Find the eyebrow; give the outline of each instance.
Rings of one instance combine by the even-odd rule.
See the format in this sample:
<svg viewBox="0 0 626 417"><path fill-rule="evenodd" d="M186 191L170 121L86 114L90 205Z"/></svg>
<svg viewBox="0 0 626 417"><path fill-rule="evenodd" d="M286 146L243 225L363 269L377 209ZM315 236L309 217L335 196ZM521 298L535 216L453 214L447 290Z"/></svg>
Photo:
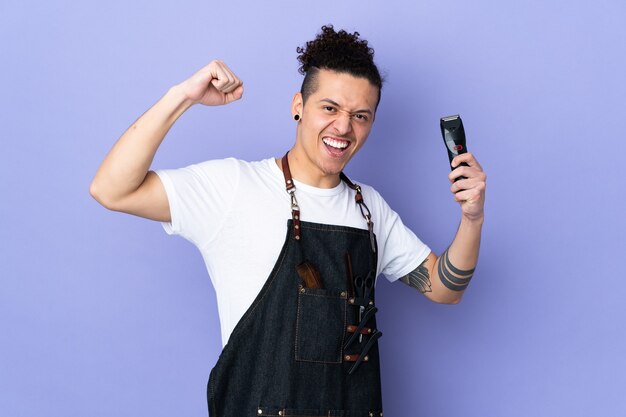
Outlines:
<svg viewBox="0 0 626 417"><path fill-rule="evenodd" d="M320 102L327 102L337 107L341 108L341 106L336 102L328 98L323 98L325 99L320 100ZM368 109L360 109L362 110L357 110L353 112L349 112L352 113L366 113L371 115L372 113L372 111Z"/></svg>

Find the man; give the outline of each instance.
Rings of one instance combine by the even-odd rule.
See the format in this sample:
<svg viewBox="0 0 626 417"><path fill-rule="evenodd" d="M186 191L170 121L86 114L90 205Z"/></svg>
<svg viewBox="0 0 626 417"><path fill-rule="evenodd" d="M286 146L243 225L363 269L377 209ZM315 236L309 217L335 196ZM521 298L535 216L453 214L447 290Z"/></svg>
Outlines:
<svg viewBox="0 0 626 417"><path fill-rule="evenodd" d="M244 85L223 61L214 61L180 84L175 86L124 133L102 163L91 186L91 194L107 208L161 221L168 234L179 234L194 243L202 253L217 294L224 349L210 377L207 391L210 416L348 415L353 416L382 416L378 343L381 333L376 327L375 280L380 273L416 288L433 302L458 304L477 262L484 207L485 175L472 154L462 154L452 161L451 190L461 209L461 223L452 244L439 258L407 228L373 188L354 184L341 172L366 141L374 122L383 82L373 60L373 50L359 36L325 26L315 40L298 49L304 81L300 92L293 97L291 112L297 127L295 144L283 158L249 162L232 159L210 161L175 170L148 171L156 150L177 118L194 104L223 105L241 99Z"/></svg>

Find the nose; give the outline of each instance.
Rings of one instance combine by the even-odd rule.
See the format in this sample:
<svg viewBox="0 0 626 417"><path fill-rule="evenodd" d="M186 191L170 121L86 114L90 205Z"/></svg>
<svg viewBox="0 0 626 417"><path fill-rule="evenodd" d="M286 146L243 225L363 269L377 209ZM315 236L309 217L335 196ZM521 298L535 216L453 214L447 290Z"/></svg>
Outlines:
<svg viewBox="0 0 626 417"><path fill-rule="evenodd" d="M338 111L335 119L332 124L338 135L344 135L348 133L352 130L352 116L350 113L343 111Z"/></svg>

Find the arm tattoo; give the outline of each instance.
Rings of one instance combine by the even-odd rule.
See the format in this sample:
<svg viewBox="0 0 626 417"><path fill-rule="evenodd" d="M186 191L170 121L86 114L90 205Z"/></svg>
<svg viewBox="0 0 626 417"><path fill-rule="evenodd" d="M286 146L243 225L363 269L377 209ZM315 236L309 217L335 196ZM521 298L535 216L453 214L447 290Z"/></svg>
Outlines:
<svg viewBox="0 0 626 417"><path fill-rule="evenodd" d="M469 282L473 275L475 268L468 270L461 270L452 265L448 257L448 248L439 259L438 266L438 272L441 282L449 289L455 291L462 291L466 289L469 284Z"/></svg>
<svg viewBox="0 0 626 417"><path fill-rule="evenodd" d="M416 289L422 293L431 292L432 290L431 283L429 277L429 272L426 266L427 259L414 270L404 277L400 278L401 281L410 286Z"/></svg>

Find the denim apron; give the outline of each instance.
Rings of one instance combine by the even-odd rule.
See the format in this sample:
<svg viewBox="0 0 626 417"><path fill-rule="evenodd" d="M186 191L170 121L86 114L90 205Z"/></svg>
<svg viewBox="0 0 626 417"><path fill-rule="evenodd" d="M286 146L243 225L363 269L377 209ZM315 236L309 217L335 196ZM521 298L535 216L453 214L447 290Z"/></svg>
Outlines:
<svg viewBox="0 0 626 417"><path fill-rule="evenodd" d="M286 187L292 202L292 219L288 220L287 236L275 266L256 298L237 324L210 375L207 391L209 415L214 417L291 416L311 416L378 417L383 415L382 408L378 340L382 334L376 327L374 296L374 285L377 267L376 244L370 213L363 201L360 188L341 173L341 179L357 193L355 199L368 225L368 230L300 221L300 215L286 154L282 161ZM303 264L314 271L318 281L305 281L300 273Z"/></svg>

